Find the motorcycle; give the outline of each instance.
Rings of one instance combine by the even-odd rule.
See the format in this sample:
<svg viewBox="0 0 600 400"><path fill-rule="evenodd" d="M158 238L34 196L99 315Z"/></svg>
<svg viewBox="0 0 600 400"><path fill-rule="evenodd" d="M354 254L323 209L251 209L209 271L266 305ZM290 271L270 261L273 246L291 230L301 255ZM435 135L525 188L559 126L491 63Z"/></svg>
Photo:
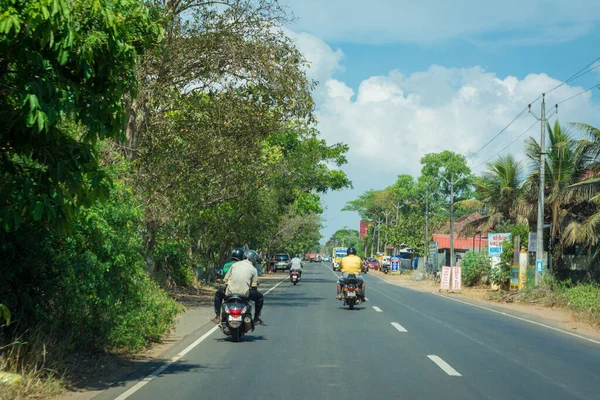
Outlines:
<svg viewBox="0 0 600 400"><path fill-rule="evenodd" d="M362 273L367 274L369 270L369 265L365 263L362 266Z"/></svg>
<svg viewBox="0 0 600 400"><path fill-rule="evenodd" d="M295 286L300 280L300 275L299 271L294 270L290 272L290 282L292 282Z"/></svg>
<svg viewBox="0 0 600 400"><path fill-rule="evenodd" d="M344 283L342 287L342 300L344 301L344 305L348 305L351 310L357 305L361 304L362 295L360 292L359 284L358 280L354 274L350 274Z"/></svg>
<svg viewBox="0 0 600 400"><path fill-rule="evenodd" d="M254 331L254 323L252 317L252 307L247 298L237 294L233 294L226 297L225 298L222 305L221 320L219 326L221 330L225 335L230 336L233 342L239 342L242 336L250 331Z"/></svg>
<svg viewBox="0 0 600 400"><path fill-rule="evenodd" d="M389 265L387 264L385 264L381 266L380 271L386 274L388 274L389 270Z"/></svg>

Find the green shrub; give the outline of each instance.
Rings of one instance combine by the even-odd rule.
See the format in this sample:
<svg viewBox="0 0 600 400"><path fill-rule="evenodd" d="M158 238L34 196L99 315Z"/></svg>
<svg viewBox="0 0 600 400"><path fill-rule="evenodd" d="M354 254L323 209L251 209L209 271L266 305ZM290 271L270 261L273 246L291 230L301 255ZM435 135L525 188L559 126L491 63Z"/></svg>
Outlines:
<svg viewBox="0 0 600 400"><path fill-rule="evenodd" d="M466 254L463 260L462 269L463 281L466 286L473 286L481 283L482 279L490 275L490 260L486 253L469 251Z"/></svg>
<svg viewBox="0 0 600 400"><path fill-rule="evenodd" d="M596 284L580 284L567 289L566 294L569 306L577 310L589 312L593 314L600 314L600 287Z"/></svg>
<svg viewBox="0 0 600 400"><path fill-rule="evenodd" d="M69 234L60 234L46 228L31 226L12 234L0 233L0 257L10 268L2 267L0 275L0 302L12 309L15 322L13 334L18 335L17 329L29 329L37 326L62 337L72 337L72 346L78 348L123 348L134 350L141 348L149 341L156 341L171 328L180 307L151 280L147 273L140 233L142 216L140 204L131 191L122 181L115 180L109 200L81 211L75 216Z"/></svg>
<svg viewBox="0 0 600 400"><path fill-rule="evenodd" d="M153 255L154 262L156 270L161 276L165 275L173 280L176 285L183 286L189 286L193 284L194 275L191 267L192 263L186 249L186 243L183 241L165 234L159 234L157 237L157 243Z"/></svg>

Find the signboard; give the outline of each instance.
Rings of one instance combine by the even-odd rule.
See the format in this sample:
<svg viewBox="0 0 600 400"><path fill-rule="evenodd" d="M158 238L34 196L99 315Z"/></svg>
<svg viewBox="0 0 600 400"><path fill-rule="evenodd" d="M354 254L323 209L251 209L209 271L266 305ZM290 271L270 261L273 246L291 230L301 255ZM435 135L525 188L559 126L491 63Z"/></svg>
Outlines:
<svg viewBox="0 0 600 400"><path fill-rule="evenodd" d="M367 234L367 222L363 220L360 220L360 226L359 235L359 239L362 240Z"/></svg>
<svg viewBox="0 0 600 400"><path fill-rule="evenodd" d="M511 238L511 233L492 233L488 235L489 257L500 257L503 251L503 243Z"/></svg>
<svg viewBox="0 0 600 400"><path fill-rule="evenodd" d="M429 242L429 260L428 258L429 263L433 266L433 270L437 271L438 269L438 242L436 241L432 241L434 242Z"/></svg>
<svg viewBox="0 0 600 400"><path fill-rule="evenodd" d="M391 267L391 271L394 272L399 272L400 260L397 258L395 257L390 260Z"/></svg>
<svg viewBox="0 0 600 400"><path fill-rule="evenodd" d="M536 268L537 272L540 272L541 273L543 269L543 264L542 260L536 260Z"/></svg>
<svg viewBox="0 0 600 400"><path fill-rule="evenodd" d="M528 252L536 252L537 250L537 233L535 232L529 232L528 235Z"/></svg>
<svg viewBox="0 0 600 400"><path fill-rule="evenodd" d="M450 286L450 280L451 268L448 266L443 266L442 269L441 284L440 289L445 290L449 290Z"/></svg>
<svg viewBox="0 0 600 400"><path fill-rule="evenodd" d="M458 267L454 266L456 267L452 267L452 289L455 290L462 290L462 267Z"/></svg>

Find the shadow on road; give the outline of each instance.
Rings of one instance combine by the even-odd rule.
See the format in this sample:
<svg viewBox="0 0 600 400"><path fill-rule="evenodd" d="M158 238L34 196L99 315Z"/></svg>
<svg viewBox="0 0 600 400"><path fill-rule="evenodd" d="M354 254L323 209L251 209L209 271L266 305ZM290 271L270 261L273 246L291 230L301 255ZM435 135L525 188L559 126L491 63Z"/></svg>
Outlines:
<svg viewBox="0 0 600 400"><path fill-rule="evenodd" d="M107 390L110 387L124 387L130 382L137 381L145 377L168 361L167 359L156 359L150 361L143 359L133 361L120 359L115 358L109 361L105 361L104 365L97 365L97 369L113 369L113 374L105 370L100 379L84 379L69 385L69 389L74 392ZM209 367L194 363L190 363L182 361L173 364L161 373L161 375L171 375L192 372L209 369ZM93 371L88 372L93 375Z"/></svg>
<svg viewBox="0 0 600 400"><path fill-rule="evenodd" d="M268 338L263 335L258 335L247 334L241 338L240 342L234 344L241 344L245 342L250 343L258 341L264 341L269 340ZM214 342L225 342L234 343L231 341L231 337L220 337L214 339Z"/></svg>

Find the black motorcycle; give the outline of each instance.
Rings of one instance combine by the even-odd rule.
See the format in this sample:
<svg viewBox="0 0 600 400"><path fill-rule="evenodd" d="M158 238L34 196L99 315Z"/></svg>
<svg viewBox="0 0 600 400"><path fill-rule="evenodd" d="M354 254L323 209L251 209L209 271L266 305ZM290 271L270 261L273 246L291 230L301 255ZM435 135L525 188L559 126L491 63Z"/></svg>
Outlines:
<svg viewBox="0 0 600 400"><path fill-rule="evenodd" d="M237 294L231 294L233 295L226 296L222 304L221 321L219 325L220 328L225 335L230 336L233 342L239 342L244 334L250 331L254 331L254 323L252 317L252 307L247 298Z"/></svg>
<svg viewBox="0 0 600 400"><path fill-rule="evenodd" d="M363 297L360 288L359 282L355 274L349 274L347 278L342 286L342 300L344 301L344 305L348 305L351 310L354 309L355 305L359 305L361 302Z"/></svg>

